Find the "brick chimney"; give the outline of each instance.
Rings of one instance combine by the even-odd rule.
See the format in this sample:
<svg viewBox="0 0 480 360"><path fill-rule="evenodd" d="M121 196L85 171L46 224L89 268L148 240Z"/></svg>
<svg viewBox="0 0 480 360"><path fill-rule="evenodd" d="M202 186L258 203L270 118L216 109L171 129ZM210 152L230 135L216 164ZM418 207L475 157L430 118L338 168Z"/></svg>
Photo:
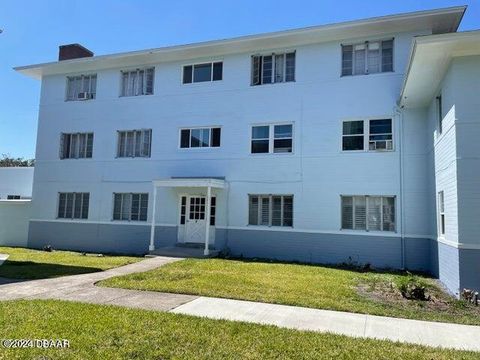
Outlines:
<svg viewBox="0 0 480 360"><path fill-rule="evenodd" d="M72 59L88 57L91 57L95 54L89 50L81 45L76 43L74 44L63 45L59 46L59 55L58 59L59 61Z"/></svg>

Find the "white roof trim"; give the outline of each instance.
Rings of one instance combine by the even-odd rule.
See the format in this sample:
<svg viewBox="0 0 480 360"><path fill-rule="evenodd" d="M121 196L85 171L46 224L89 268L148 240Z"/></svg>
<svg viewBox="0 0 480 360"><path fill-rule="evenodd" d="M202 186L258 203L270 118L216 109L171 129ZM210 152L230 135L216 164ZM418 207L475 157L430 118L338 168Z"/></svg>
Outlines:
<svg viewBox="0 0 480 360"><path fill-rule="evenodd" d="M366 36L373 36L387 33L407 31L432 29L434 33L456 32L467 6L460 6L440 9L399 14L345 22L263 34L246 36L229 39L209 41L192 44L180 45L114 54L16 67L15 70L35 78L40 78L44 75L63 74L71 72L135 65L151 64L182 59L193 59L205 56L216 56L234 53L255 51L281 47L298 46L307 44L341 40Z"/></svg>
<svg viewBox="0 0 480 360"><path fill-rule="evenodd" d="M154 187L172 187L176 188L181 187L200 187L204 188L209 187L221 189L225 188L226 184L225 180L213 178L171 178L173 179L154 180L153 183Z"/></svg>
<svg viewBox="0 0 480 360"><path fill-rule="evenodd" d="M399 105L410 108L426 106L433 99L439 88L452 59L456 57L465 56L480 55L480 30L453 33L423 36L418 37L414 39L407 70L404 80L399 100Z"/></svg>

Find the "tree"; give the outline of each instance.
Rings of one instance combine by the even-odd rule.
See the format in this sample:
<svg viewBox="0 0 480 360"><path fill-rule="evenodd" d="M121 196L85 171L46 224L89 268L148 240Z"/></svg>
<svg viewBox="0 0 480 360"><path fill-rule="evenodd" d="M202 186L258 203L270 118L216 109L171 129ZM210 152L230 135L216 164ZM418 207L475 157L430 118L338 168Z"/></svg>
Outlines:
<svg viewBox="0 0 480 360"><path fill-rule="evenodd" d="M1 158L0 159L0 167L29 167L34 166L35 160L35 159L14 158L12 157L8 154L2 154Z"/></svg>

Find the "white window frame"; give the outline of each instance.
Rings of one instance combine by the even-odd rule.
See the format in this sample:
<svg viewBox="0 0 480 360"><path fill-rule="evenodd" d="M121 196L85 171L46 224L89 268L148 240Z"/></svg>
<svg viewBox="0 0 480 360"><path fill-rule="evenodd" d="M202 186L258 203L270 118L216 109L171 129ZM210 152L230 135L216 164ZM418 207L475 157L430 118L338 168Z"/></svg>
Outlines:
<svg viewBox="0 0 480 360"><path fill-rule="evenodd" d="M247 208L248 212L247 221L247 226L262 227L285 228L294 228L294 220L295 222L294 209L295 206L294 201L294 194L248 194L248 203ZM292 226L283 225L284 219L284 197L292 197ZM272 225L273 215L273 197L281 197L281 219L280 221L281 225ZM252 197L258 197L259 201L258 205L257 218L257 224L250 224L250 203ZM269 224L265 225L261 224L262 208L262 200L267 198L269 199Z"/></svg>
<svg viewBox="0 0 480 360"><path fill-rule="evenodd" d="M90 192L66 192L62 191L57 193L56 219L73 220L88 220L90 213ZM60 203L60 198L61 194L65 194L67 197L70 193L73 197L72 204L72 217L66 217L67 204L65 202L65 207L63 217L59 217ZM75 217L75 204L77 199L77 195L81 195L80 217ZM88 199L87 218L82 217L83 213L84 201L84 194L88 194Z"/></svg>
<svg viewBox="0 0 480 360"><path fill-rule="evenodd" d="M250 86L258 86L272 84L290 83L296 81L297 55L296 50L285 50L281 51L254 54L251 56L250 65L251 69L250 74ZM266 56L272 56L272 73L271 82L263 82L264 62L263 58ZM287 54L292 54L292 52L295 56L295 64L294 69L293 80L286 81L286 68L287 70L286 62L286 58ZM253 63L255 57L261 57L262 59L260 79L258 84L254 84L254 70ZM282 81L275 81L276 67L276 57L281 55L283 56L283 68Z"/></svg>
<svg viewBox="0 0 480 360"><path fill-rule="evenodd" d="M341 194L340 197L340 230L343 231L373 232L388 233L397 233L397 197L394 195L345 195ZM394 223L395 231L385 230L369 230L369 225L368 220L369 216L369 198L377 198L381 198L380 211L380 228L383 229L383 204L384 198L394 198L394 203L395 219ZM365 229L355 229L355 197L365 197ZM352 229L343 228L342 220L343 210L342 206L343 198L347 198L352 197Z"/></svg>
<svg viewBox="0 0 480 360"><path fill-rule="evenodd" d="M224 60L222 59L217 59L219 60L215 60L200 62L183 64L181 68L181 84L184 85L205 84L203 83L222 82L224 79ZM209 63L211 68L210 81L207 81L195 82L195 66L201 65L205 65ZM218 80L213 80L214 70L214 64L217 63L222 63L222 79ZM184 83L184 75L185 67L189 67L187 66L192 66L192 81L188 83Z"/></svg>
<svg viewBox="0 0 480 360"><path fill-rule="evenodd" d="M265 123L251 124L250 129L250 134L249 151L250 155L256 156L267 155L290 155L294 154L295 150L295 122L282 122L280 123ZM292 125L292 134L291 138L292 142L292 152L274 152L274 141L275 139L274 134L275 126L281 126L284 125ZM269 139L268 137L269 145L269 151L265 153L252 153L252 144L253 140L266 140L266 138L262 139L253 139L253 127L262 127L267 125L269 128ZM288 138L281 138L284 139L290 139Z"/></svg>
<svg viewBox="0 0 480 360"><path fill-rule="evenodd" d="M77 133L60 133L60 143L59 156L61 160L80 159L93 159L94 144L95 138L93 132L81 132ZM68 156L64 156L65 140L66 135L70 135L70 147ZM81 136L85 136L85 146L84 153L80 155L80 140L79 142ZM88 152L88 139L91 134L92 136L92 148L91 153L92 153L90 157L87 156ZM75 149L72 149L72 137L74 136L77 138L75 146Z"/></svg>
<svg viewBox="0 0 480 360"><path fill-rule="evenodd" d="M340 47L340 77L344 77L347 78L353 76L358 76L380 74L386 74L395 72L395 38L387 38L367 40L368 41L349 43L351 42L342 43ZM365 45L368 50L368 43L380 43L380 65L379 63L380 68L379 72L370 73L368 70L368 52L369 51L365 50L365 73L355 74L355 46L361 45ZM382 62L383 58L382 53L382 42L392 40L392 70L383 72L382 69L383 64ZM343 75L343 46L352 46L353 51L352 58L352 74Z"/></svg>
<svg viewBox="0 0 480 360"><path fill-rule="evenodd" d="M391 115L389 116L369 117L368 119L364 118L360 118L344 119L341 121L340 134L340 151L344 153L358 153L371 152L375 153L390 152L395 152L395 124L394 119ZM392 128L392 149L380 149L370 150L369 146L370 140L370 135L382 135L380 134L370 134L370 120L391 120ZM363 150L343 150L343 138L346 137L356 136L360 136L360 134L356 135L343 135L343 124L346 122L352 122L354 121L363 121L364 126L363 129L363 143L364 147Z"/></svg>
<svg viewBox="0 0 480 360"><path fill-rule="evenodd" d="M152 129L132 129L128 130L117 130L117 139L116 154L116 158L121 159L144 158L151 158L151 153L153 138L153 134ZM126 156L126 140L125 143L125 147L124 151L125 155L120 154L122 153L120 148L121 140L120 142L121 137L121 133L128 133L133 131L133 151L131 156ZM139 131L141 134L141 143L140 148L142 152L144 141L144 134L149 131L149 138L150 140L148 154L146 155L135 156L136 141L137 137L136 135Z"/></svg>
<svg viewBox="0 0 480 360"><path fill-rule="evenodd" d="M148 222L149 209L148 208L150 205L150 194L147 192L114 192L112 195L112 221L117 222L137 222L141 223ZM122 219L115 219L115 195L121 195L120 212L120 217L122 216L124 203L124 196L131 196L130 203L130 208L128 211L128 220ZM140 195L139 202L139 219L132 219L133 195ZM141 212L141 206L142 196L147 195L147 208L145 216L145 220L140 220Z"/></svg>
<svg viewBox="0 0 480 360"><path fill-rule="evenodd" d="M66 102L75 101L84 101L84 99L79 99L78 96L79 93L86 92L90 94L87 100L92 100L96 99L96 89L97 85L98 77L96 73L88 73L86 74L82 74L70 75L66 76L65 99ZM82 82L81 91L77 92L75 84L73 87L73 98L69 98L69 83L72 78L78 81L79 76ZM89 78L89 86L88 91L84 88L85 78ZM95 86L96 87L92 88L92 78L95 78Z"/></svg>
<svg viewBox="0 0 480 360"><path fill-rule="evenodd" d="M446 229L445 207L445 194L443 190L437 193L437 199L438 203L437 207L438 219L438 231L439 237L443 238L445 237ZM443 225L442 222L442 217L443 219Z"/></svg>
<svg viewBox="0 0 480 360"><path fill-rule="evenodd" d="M120 71L120 92L119 97L128 97L145 96L154 95L155 91L155 66L148 66L146 67L139 68L125 69ZM143 75L143 79L142 94L136 94L137 91L133 91L136 93L131 95L127 94L124 94L124 73L128 73L127 83L128 85L128 89L127 93L129 93L131 89L130 88L130 81L129 81L131 73L136 72L137 74L137 79L140 71L144 71ZM152 93L146 93L147 87L147 70L152 70Z"/></svg>
<svg viewBox="0 0 480 360"><path fill-rule="evenodd" d="M206 149L218 149L222 147L222 135L223 131L222 126L214 125L210 125L212 126L201 126L187 127L183 127L179 128L178 143L178 149L184 151L192 151ZM191 144L191 131L194 130L203 130L205 129L209 129L209 146L205 147L192 147ZM190 130L189 146L187 147L181 147L181 140L182 130ZM212 137L213 129L217 128L221 129L220 130L220 146L212 146L213 136Z"/></svg>

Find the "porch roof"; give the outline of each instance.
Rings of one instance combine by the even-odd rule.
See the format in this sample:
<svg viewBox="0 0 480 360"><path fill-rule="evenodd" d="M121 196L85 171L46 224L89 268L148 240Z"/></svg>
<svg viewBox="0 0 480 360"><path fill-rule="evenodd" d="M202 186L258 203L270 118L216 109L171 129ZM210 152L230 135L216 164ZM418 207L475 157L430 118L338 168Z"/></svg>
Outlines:
<svg viewBox="0 0 480 360"><path fill-rule="evenodd" d="M214 177L174 177L167 179L162 179L154 180L153 183L154 187L209 187L213 188L222 189L226 187L226 182L224 178Z"/></svg>

